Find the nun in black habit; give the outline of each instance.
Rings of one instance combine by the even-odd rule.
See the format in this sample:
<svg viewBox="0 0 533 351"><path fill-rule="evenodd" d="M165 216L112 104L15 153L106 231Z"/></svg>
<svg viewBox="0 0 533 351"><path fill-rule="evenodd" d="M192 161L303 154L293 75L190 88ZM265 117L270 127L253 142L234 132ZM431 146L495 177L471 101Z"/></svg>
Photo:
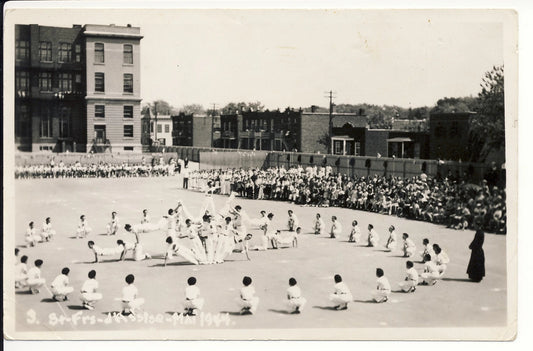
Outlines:
<svg viewBox="0 0 533 351"><path fill-rule="evenodd" d="M467 273L470 279L474 282L480 282L485 275L485 260L484 251L482 247L484 242L484 233L482 230L478 229L472 242L469 247L471 251L471 255L467 270Z"/></svg>

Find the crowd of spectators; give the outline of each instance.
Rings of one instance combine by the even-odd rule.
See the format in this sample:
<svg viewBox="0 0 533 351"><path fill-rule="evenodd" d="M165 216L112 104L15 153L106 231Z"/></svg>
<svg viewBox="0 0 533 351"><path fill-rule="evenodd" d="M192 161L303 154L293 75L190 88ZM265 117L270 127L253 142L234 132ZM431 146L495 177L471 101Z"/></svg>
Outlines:
<svg viewBox="0 0 533 351"><path fill-rule="evenodd" d="M97 162L99 163L82 163L78 161L73 164L65 165L62 160L56 164L53 160L48 164L16 166L15 171L15 179L22 179L49 178L107 178L130 177L152 177L171 176L183 166L183 160L177 161L173 158L166 162L162 159L148 163L143 161L136 163L127 162L117 163Z"/></svg>
<svg viewBox="0 0 533 351"><path fill-rule="evenodd" d="M191 188L202 190L210 189L221 194L236 192L238 196L256 199L287 201L304 206L328 207L332 206L349 208L380 213L416 220L427 221L458 229L473 229L477 227L489 232L506 233L506 198L505 189L485 180L479 184L471 184L451 176L435 178L424 174L410 178L404 178L389 176L350 177L343 174L333 174L331 167L294 167L287 170L283 168L256 169L204 170L192 172L189 179Z"/></svg>

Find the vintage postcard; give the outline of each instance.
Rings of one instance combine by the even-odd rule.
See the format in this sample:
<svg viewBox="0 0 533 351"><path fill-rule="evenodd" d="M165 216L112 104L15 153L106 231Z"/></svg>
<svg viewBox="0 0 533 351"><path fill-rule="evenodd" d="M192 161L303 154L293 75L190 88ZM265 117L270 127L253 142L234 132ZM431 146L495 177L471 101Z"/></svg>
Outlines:
<svg viewBox="0 0 533 351"><path fill-rule="evenodd" d="M518 13L514 10L462 9L224 9L88 6L65 3L51 8L38 3L9 4L4 11L4 338L20 340L514 340L517 330L517 230Z"/></svg>

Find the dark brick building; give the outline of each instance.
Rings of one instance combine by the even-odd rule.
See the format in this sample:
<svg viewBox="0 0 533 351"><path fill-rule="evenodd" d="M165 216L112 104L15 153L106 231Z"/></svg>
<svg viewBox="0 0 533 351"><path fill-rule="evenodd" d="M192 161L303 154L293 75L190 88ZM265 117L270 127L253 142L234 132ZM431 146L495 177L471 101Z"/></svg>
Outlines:
<svg viewBox="0 0 533 351"><path fill-rule="evenodd" d="M181 113L178 115L171 116L172 122L172 145L177 146L215 147L219 147L220 143L220 124L221 116L204 116L206 115L195 116L192 114L187 114Z"/></svg>
<svg viewBox="0 0 533 351"><path fill-rule="evenodd" d="M430 159L455 160L468 160L471 154L469 143L469 135L470 119L476 113L472 112L464 113L435 113L430 115Z"/></svg>

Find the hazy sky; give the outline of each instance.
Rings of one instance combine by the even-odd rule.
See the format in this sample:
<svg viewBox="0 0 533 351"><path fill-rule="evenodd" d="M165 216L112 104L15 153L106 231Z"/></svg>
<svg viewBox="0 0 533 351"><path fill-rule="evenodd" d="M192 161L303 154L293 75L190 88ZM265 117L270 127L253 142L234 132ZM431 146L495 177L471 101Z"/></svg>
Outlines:
<svg viewBox="0 0 533 351"><path fill-rule="evenodd" d="M483 74L494 65L503 64L503 26L496 16L476 12L345 10L163 10L114 10L96 11L71 10L17 10L10 14L17 23L34 23L42 25L70 26L74 24L110 24L139 26L144 37L141 42L141 95L143 103L161 98L178 107L184 104L198 103L207 107L214 103L221 107L232 101L261 101L267 108L304 107L313 104L327 106L326 91L334 90L337 103L364 103L397 105L405 107L433 106L439 98L477 95Z"/></svg>

